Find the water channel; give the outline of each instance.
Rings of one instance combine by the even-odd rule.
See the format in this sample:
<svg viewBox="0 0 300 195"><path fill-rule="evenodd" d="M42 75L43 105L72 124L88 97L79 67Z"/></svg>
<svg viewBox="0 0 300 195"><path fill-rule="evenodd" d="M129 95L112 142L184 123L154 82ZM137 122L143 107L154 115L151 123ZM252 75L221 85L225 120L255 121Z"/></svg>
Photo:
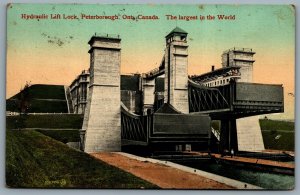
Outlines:
<svg viewBox="0 0 300 195"><path fill-rule="evenodd" d="M212 173L236 180L241 181L261 187L265 189L276 190L282 190L293 189L295 185L295 177L291 175L286 175L277 173L273 173L255 170L249 169L233 166L222 164L220 164L213 160L208 160L210 161L206 161L195 163L180 163L180 164L197 169Z"/></svg>

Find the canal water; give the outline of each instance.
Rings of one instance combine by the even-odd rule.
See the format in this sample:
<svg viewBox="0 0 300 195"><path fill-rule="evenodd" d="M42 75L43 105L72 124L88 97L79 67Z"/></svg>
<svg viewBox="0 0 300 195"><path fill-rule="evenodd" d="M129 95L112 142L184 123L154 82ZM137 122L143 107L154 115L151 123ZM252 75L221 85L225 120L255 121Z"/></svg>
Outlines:
<svg viewBox="0 0 300 195"><path fill-rule="evenodd" d="M275 173L266 172L248 169L216 163L213 159L209 161L194 163L184 163L183 165L197 169L212 173L236 180L241 181L261 187L265 189L276 190L284 190L293 189L295 185L295 178L294 176Z"/></svg>

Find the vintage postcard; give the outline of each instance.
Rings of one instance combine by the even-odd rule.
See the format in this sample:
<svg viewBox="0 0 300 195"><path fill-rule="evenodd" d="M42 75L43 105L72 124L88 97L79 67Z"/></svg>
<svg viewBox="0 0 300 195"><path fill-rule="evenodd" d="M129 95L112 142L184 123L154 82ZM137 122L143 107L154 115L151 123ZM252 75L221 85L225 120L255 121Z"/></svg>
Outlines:
<svg viewBox="0 0 300 195"><path fill-rule="evenodd" d="M106 4L7 4L7 50L6 117L6 185L11 188L164 189L187 189L290 190L295 188L295 165L294 161L295 143L294 111L295 95L295 7L290 5L212 5L142 4L138 5Z"/></svg>

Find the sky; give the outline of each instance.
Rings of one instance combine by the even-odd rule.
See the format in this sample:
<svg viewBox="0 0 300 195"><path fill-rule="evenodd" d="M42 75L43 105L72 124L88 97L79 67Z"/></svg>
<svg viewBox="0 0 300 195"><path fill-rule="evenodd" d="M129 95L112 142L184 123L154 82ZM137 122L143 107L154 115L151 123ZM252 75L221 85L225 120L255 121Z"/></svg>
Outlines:
<svg viewBox="0 0 300 195"><path fill-rule="evenodd" d="M210 71L212 65L221 68L221 55L223 51L233 47L239 47L252 48L256 53L254 57L254 83L284 84L285 114L274 114L270 117L289 119L294 119L294 97L287 94L294 93L295 85L295 9L289 5L155 5L151 4L145 5L109 5L61 4L11 4L7 9L7 90L6 97L8 98L19 92L28 80L33 84L48 84L69 85L82 70L89 68L88 42L91 36L96 33L103 34L118 34L121 38L121 74L146 72L158 66L164 54L165 42L165 36L177 26L188 32L189 55L188 60L189 65L188 74L200 74ZM103 20L81 19L80 14L106 16L119 16L118 20ZM132 16L142 15L149 16L158 16L158 20L142 20L122 19L126 16ZM197 16L198 20L168 20L166 15L180 16ZM22 14L48 15L48 19L22 19ZM235 20L218 20L217 15L234 16ZM76 15L79 19L62 19L63 15ZM60 14L61 19L50 19L51 15ZM208 20L207 15L215 16L215 20ZM205 17L204 21L199 19L200 15Z"/></svg>

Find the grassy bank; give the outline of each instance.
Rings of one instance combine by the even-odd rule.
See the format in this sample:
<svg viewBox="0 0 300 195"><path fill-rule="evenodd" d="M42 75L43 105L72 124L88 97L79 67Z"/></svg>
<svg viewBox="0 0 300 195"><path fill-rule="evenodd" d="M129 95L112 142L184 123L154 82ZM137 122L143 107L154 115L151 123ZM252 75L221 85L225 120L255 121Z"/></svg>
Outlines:
<svg viewBox="0 0 300 195"><path fill-rule="evenodd" d="M260 124L262 132L264 143L266 149L270 149L283 150L294 151L295 143L295 131L294 122L287 121L283 121L264 119L260 119Z"/></svg>
<svg viewBox="0 0 300 195"><path fill-rule="evenodd" d="M29 94L31 99L55 99L64 100L65 98L64 86L62 85L52 85L38 84L34 84L29 87ZM16 99L19 93L17 93L17 94L11 97L10 99Z"/></svg>
<svg viewBox="0 0 300 195"><path fill-rule="evenodd" d="M57 115L28 115L23 117L22 119L18 116L7 116L6 123L7 129L11 129L26 128L32 128L41 133L64 143L71 142L76 142L80 141L79 133L79 129L81 129L83 121L83 115L76 115L62 114ZM19 120L23 120L23 124L19 124ZM65 129L75 129L73 130L63 130ZM52 128L56 129L58 130L53 130Z"/></svg>
<svg viewBox="0 0 300 195"><path fill-rule="evenodd" d="M54 139L63 143L74 142L79 142L80 140L79 131L77 130L36 130L36 131L41 133Z"/></svg>
<svg viewBox="0 0 300 195"><path fill-rule="evenodd" d="M261 119L259 120L260 124L261 130L281 130L290 131L294 131L295 127L294 124L295 126L294 122L286 121L273 120L267 119Z"/></svg>
<svg viewBox="0 0 300 195"><path fill-rule="evenodd" d="M260 119L259 121L262 132L263 139L266 150L267 149L283 150L294 151L295 143L295 130L294 132L295 127L294 122L288 121L284 121L265 119ZM220 129L220 125L219 121L212 121L212 127L217 130Z"/></svg>
<svg viewBox="0 0 300 195"><path fill-rule="evenodd" d="M275 132L267 131L263 130L262 132L265 148L268 149L282 150L293 151L295 150L295 145L294 132Z"/></svg>
<svg viewBox="0 0 300 195"><path fill-rule="evenodd" d="M8 130L6 140L6 182L8 186L13 187L48 188L155 188L157 187L128 173L95 159L87 154L79 151L74 150L59 142L38 132L30 130L16 131L12 131Z"/></svg>
<svg viewBox="0 0 300 195"><path fill-rule="evenodd" d="M30 115L24 116L21 120L24 120L23 121L23 128L64 128L77 129L81 129L83 121L83 115L71 114L50 114L48 115ZM19 125L18 120L19 122L20 118L19 116L8 116L6 117L7 123L7 125L12 125L9 127L13 128L17 128L17 125Z"/></svg>
<svg viewBox="0 0 300 195"><path fill-rule="evenodd" d="M67 113L68 111L67 102L65 98L64 86L62 85L43 85L37 84L39 85L33 85L29 87L28 91L29 95L30 105L28 111L28 112L43 113ZM19 103L18 102L18 96L21 94L19 93L6 100L6 110L9 111L17 112Z"/></svg>

